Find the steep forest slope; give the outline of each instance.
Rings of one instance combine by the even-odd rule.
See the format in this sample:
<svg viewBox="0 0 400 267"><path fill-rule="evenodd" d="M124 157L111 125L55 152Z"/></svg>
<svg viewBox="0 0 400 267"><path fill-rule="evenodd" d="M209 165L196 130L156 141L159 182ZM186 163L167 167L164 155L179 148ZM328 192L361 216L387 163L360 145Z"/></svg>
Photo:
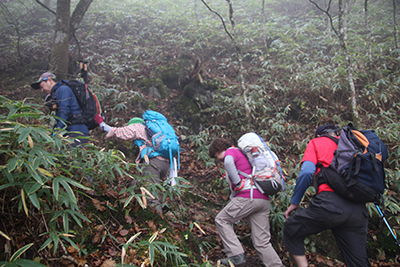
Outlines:
<svg viewBox="0 0 400 267"><path fill-rule="evenodd" d="M306 0L256 1L234 1L231 12L227 1L134 1L93 1L70 44L68 78L79 78L77 61L88 61L89 85L101 102L107 124L121 127L133 117L140 117L146 109L156 110L164 114L177 131L182 147L179 185L176 189L165 184L162 195L165 199L164 215L160 216L145 204L143 186L153 194L157 189L140 176L143 165L134 164L137 150L132 143L104 139L105 134L98 128L92 131L90 145L79 152L62 150L61 139L48 137L54 120L43 105L43 96L28 85L53 67L49 65L54 36L55 15L33 1L5 1L1 6L0 94L2 98L0 124L0 192L1 198L0 245L6 249L0 255L0 261L10 261L14 252L28 244L34 245L21 257L54 266L114 266L122 260L134 266L216 266L218 259L225 257L213 220L229 199L226 184L222 178L223 168L208 157L208 145L214 138L222 136L235 141L245 132L256 131L266 140L281 160L286 179L286 191L272 198L271 223L272 242L287 267L295 264L285 250L281 232L285 220L283 214L290 202L304 149L319 125L330 123L343 127L354 119L353 100L356 104L362 128L375 130L391 151L386 166L387 189L384 197L387 211L386 217L396 233L400 233L399 206L400 175L399 168L399 54L396 23L399 12L385 1L349 1L346 28L345 51L338 36L340 12L337 3L333 3L326 15L328 1L318 1L319 7ZM375 266L398 266L399 247L381 220L376 208L370 203L368 207L370 222L368 238L371 261ZM313 266L344 266L330 232L307 238L308 257ZM261 266L252 246L248 227L244 221L234 227L245 247L250 266ZM315 191L310 187L301 205L306 206ZM137 181L135 187L128 189L131 179ZM56 1L50 1L49 8L55 10ZM351 94L352 81L355 94Z"/></svg>

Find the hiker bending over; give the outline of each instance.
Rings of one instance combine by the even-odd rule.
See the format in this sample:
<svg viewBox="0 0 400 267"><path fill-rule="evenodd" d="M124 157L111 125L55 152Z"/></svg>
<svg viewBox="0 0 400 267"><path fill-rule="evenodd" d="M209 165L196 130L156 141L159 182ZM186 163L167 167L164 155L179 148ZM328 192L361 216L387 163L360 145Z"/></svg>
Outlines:
<svg viewBox="0 0 400 267"><path fill-rule="evenodd" d="M141 153L144 148L146 148L146 144L151 144L151 141L148 136L146 132L146 128L141 118L135 118L131 119L127 126L121 127L111 127L105 123L103 117L97 114L95 118L96 123L98 123L101 129L107 132L105 139L115 137L119 139L132 141L137 140L143 140L144 144L139 147ZM169 174L170 167L170 163L169 159L161 156L157 156L149 159L145 167L145 173L150 174L150 179L152 183L160 184L163 179ZM149 199L149 203L153 206L159 214L163 214L161 204L159 199ZM140 152L137 157L135 162L139 163L142 161Z"/></svg>
<svg viewBox="0 0 400 267"><path fill-rule="evenodd" d="M237 173L239 170L247 174L251 174L252 170L251 166L246 156L238 148L234 148L228 141L222 138L217 138L211 144L209 148L209 154L211 158L215 158L224 162L224 165L227 175L226 179L232 190L236 192L228 204L215 218L215 222L225 250L228 258L221 260L222 264L229 266L229 260L236 266L245 266L246 262L243 248L234 231L233 224L242 219L247 218L251 228L251 236L254 247L265 266L269 267L276 266L283 266L279 257L270 242L270 226L269 222L270 206L270 202L268 196L264 195L257 189L253 189L253 200L251 200L250 189L239 191L244 185L245 177Z"/></svg>
<svg viewBox="0 0 400 267"><path fill-rule="evenodd" d="M291 254L296 262L297 266L302 267L308 266L308 262L305 255L304 240L307 236L331 229L345 262L347 267L354 267L371 266L368 260L367 247L367 239L368 215L365 204L356 204L345 199L336 194L327 184L321 184L316 191L317 193L312 199L308 207L304 209L300 208L299 204L306 190L310 186L314 175L319 172L319 163L325 167L329 166L334 156L334 152L337 147L337 143L326 136L338 138L339 132L337 128L333 125L325 125L318 127L315 133L315 138L308 143L302 161L301 171L297 179L296 184L289 208L285 211L285 216L288 220L284 223L283 235L286 248ZM289 215L294 211L292 216Z"/></svg>
<svg viewBox="0 0 400 267"><path fill-rule="evenodd" d="M31 87L36 90L40 89L44 93L46 94L46 101L53 95L55 94L54 106L49 108L56 111L56 122L55 129L65 129L69 132L68 137L89 136L89 129L78 117L82 118L82 111L74 94L70 87L66 85L67 81L63 80L56 82L56 76L49 72L45 72L39 77L38 81L31 84ZM85 143L89 140L82 137L82 139L75 139L74 143L70 146L75 147L80 144ZM46 102L50 104L50 101Z"/></svg>

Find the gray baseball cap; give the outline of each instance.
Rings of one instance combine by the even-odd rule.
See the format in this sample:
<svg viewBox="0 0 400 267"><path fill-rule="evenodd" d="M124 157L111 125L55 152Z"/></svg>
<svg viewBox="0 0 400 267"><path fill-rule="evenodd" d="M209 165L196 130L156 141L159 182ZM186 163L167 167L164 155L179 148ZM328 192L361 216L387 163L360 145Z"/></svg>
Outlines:
<svg viewBox="0 0 400 267"><path fill-rule="evenodd" d="M56 79L56 76L53 74L49 72L47 72L43 73L39 78L38 81L31 84L31 87L36 90L39 89L40 89L40 83L43 81L45 81L50 78L54 80Z"/></svg>

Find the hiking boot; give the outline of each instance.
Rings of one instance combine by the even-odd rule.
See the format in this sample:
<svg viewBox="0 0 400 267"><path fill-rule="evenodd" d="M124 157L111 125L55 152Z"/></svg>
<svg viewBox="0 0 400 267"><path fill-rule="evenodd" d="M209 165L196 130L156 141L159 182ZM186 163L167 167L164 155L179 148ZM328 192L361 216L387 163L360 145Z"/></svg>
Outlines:
<svg viewBox="0 0 400 267"><path fill-rule="evenodd" d="M230 257L229 257L225 259L220 260L221 265L230 266L229 261L236 267L244 267L246 263L245 254L243 253L238 255Z"/></svg>

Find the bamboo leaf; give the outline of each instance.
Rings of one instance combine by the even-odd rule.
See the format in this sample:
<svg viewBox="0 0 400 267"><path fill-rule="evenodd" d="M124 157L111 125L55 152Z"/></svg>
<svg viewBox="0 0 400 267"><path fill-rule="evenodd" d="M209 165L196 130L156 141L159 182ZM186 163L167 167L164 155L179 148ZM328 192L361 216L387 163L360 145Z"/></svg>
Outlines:
<svg viewBox="0 0 400 267"><path fill-rule="evenodd" d="M52 173L40 167L39 167L36 169L44 175L52 178L54 177Z"/></svg>
<svg viewBox="0 0 400 267"><path fill-rule="evenodd" d="M63 215L63 224L64 230L67 234L69 231L69 221L68 212L64 212Z"/></svg>
<svg viewBox="0 0 400 267"><path fill-rule="evenodd" d="M149 245L149 256L151 264L151 266L153 266L155 257L154 248L154 246L151 242Z"/></svg>
<svg viewBox="0 0 400 267"><path fill-rule="evenodd" d="M20 160L16 157L13 158L8 162L7 167L8 171L10 172L14 171L19 161Z"/></svg>
<svg viewBox="0 0 400 267"><path fill-rule="evenodd" d="M76 181L66 177L63 177L62 180L67 182L72 185L85 190L91 190L91 189L83 185Z"/></svg>
<svg viewBox="0 0 400 267"><path fill-rule="evenodd" d="M45 248L52 242L52 238L50 236L42 245L39 249L39 251L40 251Z"/></svg>
<svg viewBox="0 0 400 267"><path fill-rule="evenodd" d="M28 244L21 248L13 254L11 258L10 257L10 262L14 262L17 259L26 251L33 245L33 243L29 243L31 244Z"/></svg>
<svg viewBox="0 0 400 267"><path fill-rule="evenodd" d="M18 259L14 262L19 266L24 267L46 267L46 265L36 262L32 260L22 259Z"/></svg>
<svg viewBox="0 0 400 267"><path fill-rule="evenodd" d="M199 225L197 222L192 223L201 231L203 235L207 235L206 234L203 230Z"/></svg>
<svg viewBox="0 0 400 267"><path fill-rule="evenodd" d="M56 199L57 200L58 200L59 194L59 181L58 177L54 179L53 178L52 190L53 188L53 193Z"/></svg>
<svg viewBox="0 0 400 267"><path fill-rule="evenodd" d="M0 235L7 239L7 240L11 240L4 232L0 231Z"/></svg>
<svg viewBox="0 0 400 267"><path fill-rule="evenodd" d="M62 179L61 179L60 183L61 183L64 189L66 190L69 197L73 202L74 203L76 204L77 202L77 200L72 189L67 182Z"/></svg>
<svg viewBox="0 0 400 267"><path fill-rule="evenodd" d="M76 211L72 210L68 210L69 213L76 218L77 224L79 220L78 217L83 220L89 222L90 222L90 220L82 214ZM81 227L83 227L82 225Z"/></svg>
<svg viewBox="0 0 400 267"><path fill-rule="evenodd" d="M0 131L12 131L15 129L13 128L4 128L0 129Z"/></svg>
<svg viewBox="0 0 400 267"><path fill-rule="evenodd" d="M23 189L21 189L21 198L24 211L27 216L29 216L28 210L25 197L25 193Z"/></svg>
<svg viewBox="0 0 400 267"><path fill-rule="evenodd" d="M44 184L43 180L41 178L38 173L31 173L33 172L30 173L33 178L34 178L36 182L43 186Z"/></svg>
<svg viewBox="0 0 400 267"><path fill-rule="evenodd" d="M149 242L150 243L152 243L156 238L158 234L158 231L157 231L150 237Z"/></svg>
<svg viewBox="0 0 400 267"><path fill-rule="evenodd" d="M32 204L39 210L40 210L40 203L38 198L37 197L36 193L32 193L34 194L29 194L28 196Z"/></svg>
<svg viewBox="0 0 400 267"><path fill-rule="evenodd" d="M33 128L24 128L22 127L20 128L16 131L20 134L18 138L18 143L20 143L25 140L28 136L32 129Z"/></svg>
<svg viewBox="0 0 400 267"><path fill-rule="evenodd" d="M28 142L31 149L33 149L34 145L33 141L30 135L28 133L28 137L26 138L28 138Z"/></svg>

